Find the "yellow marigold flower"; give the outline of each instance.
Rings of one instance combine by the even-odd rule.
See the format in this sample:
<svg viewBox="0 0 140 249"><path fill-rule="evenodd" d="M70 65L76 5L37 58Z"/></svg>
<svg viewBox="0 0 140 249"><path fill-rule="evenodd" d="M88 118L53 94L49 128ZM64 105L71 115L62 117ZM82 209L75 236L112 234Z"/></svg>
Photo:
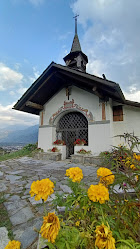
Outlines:
<svg viewBox="0 0 140 249"><path fill-rule="evenodd" d="M74 168L70 168L66 170L66 176L69 176L70 180L71 178L73 182L79 182L83 179L83 175L82 170L78 167L72 167Z"/></svg>
<svg viewBox="0 0 140 249"><path fill-rule="evenodd" d="M9 241L9 242L5 248L6 249L20 249L20 247L21 243L18 241L12 240L14 241Z"/></svg>
<svg viewBox="0 0 140 249"><path fill-rule="evenodd" d="M37 201L41 199L41 198L45 201L47 200L48 196L52 194L54 192L53 187L54 189L54 184L51 180L47 178L48 179L37 180L35 183L35 181L32 183L30 192L29 192L32 198L35 194L35 200Z"/></svg>
<svg viewBox="0 0 140 249"><path fill-rule="evenodd" d="M136 157L136 153L133 153L133 157L135 158Z"/></svg>
<svg viewBox="0 0 140 249"><path fill-rule="evenodd" d="M111 232L109 227L108 227L103 224L101 226L97 226L95 231L96 235L95 246L99 247L97 248L100 249L113 249L117 248L115 246L115 240L112 236L112 232Z"/></svg>
<svg viewBox="0 0 140 249"><path fill-rule="evenodd" d="M139 176L137 175L135 175L135 181L137 182L139 178Z"/></svg>
<svg viewBox="0 0 140 249"><path fill-rule="evenodd" d="M131 165L130 166L131 169L136 169L135 165L133 164Z"/></svg>
<svg viewBox="0 0 140 249"><path fill-rule="evenodd" d="M135 153L134 152L133 156L136 160L140 161L140 155L138 155Z"/></svg>
<svg viewBox="0 0 140 249"><path fill-rule="evenodd" d="M94 202L99 202L101 204L105 203L106 200L109 200L109 193L107 188L100 183L97 185L91 185L88 190L88 195L89 199L93 201Z"/></svg>
<svg viewBox="0 0 140 249"><path fill-rule="evenodd" d="M125 166L128 167L130 166L130 161L129 160L125 162Z"/></svg>
<svg viewBox="0 0 140 249"><path fill-rule="evenodd" d="M40 232L42 237L48 240L48 242L50 242L54 243L57 236L59 232L60 228L60 224L59 219L55 214L56 213L49 213L48 216L43 217L44 221L43 222L43 226L42 224Z"/></svg>
<svg viewBox="0 0 140 249"><path fill-rule="evenodd" d="M80 224L80 221L78 221L74 224L77 226L81 225Z"/></svg>
<svg viewBox="0 0 140 249"><path fill-rule="evenodd" d="M102 167L100 167L97 171L97 177L100 177L100 183L104 184L105 185L109 185L113 183L115 178L115 177L112 173L110 169Z"/></svg>

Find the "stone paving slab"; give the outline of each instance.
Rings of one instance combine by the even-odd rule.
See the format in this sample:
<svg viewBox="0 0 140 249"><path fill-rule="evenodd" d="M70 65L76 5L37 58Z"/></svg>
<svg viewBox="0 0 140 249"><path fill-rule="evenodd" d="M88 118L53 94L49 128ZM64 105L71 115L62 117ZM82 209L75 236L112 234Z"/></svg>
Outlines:
<svg viewBox="0 0 140 249"><path fill-rule="evenodd" d="M22 170L18 170L16 171L10 172L10 174L14 175L18 175L26 171ZM6 171L6 173L7 173L7 172Z"/></svg>
<svg viewBox="0 0 140 249"><path fill-rule="evenodd" d="M10 175L6 175L6 180L9 180L11 184L16 182L18 180L22 178L22 176L16 176L12 175L8 174Z"/></svg>
<svg viewBox="0 0 140 249"><path fill-rule="evenodd" d="M23 249L25 249L31 245L34 241L38 239L39 235L38 234L35 230L40 230L42 223L43 218L42 220L42 218L38 218L32 221L27 222L27 226L24 225L26 224L23 224L19 227L18 225L17 227L13 229L13 234L15 235L15 239L21 242L22 248Z"/></svg>
<svg viewBox="0 0 140 249"><path fill-rule="evenodd" d="M29 219L34 218L34 214L32 212L30 207L24 207L24 208L20 210L11 216L10 215L10 220L13 226L15 226L21 224L22 224L28 221Z"/></svg>
<svg viewBox="0 0 140 249"><path fill-rule="evenodd" d="M41 199L38 201L35 200L34 197L30 197L29 200L32 205L42 204L43 203Z"/></svg>
<svg viewBox="0 0 140 249"><path fill-rule="evenodd" d="M16 185L17 186L12 185L8 187L10 187L10 193L13 194L21 194L23 191L23 187L20 187Z"/></svg>
<svg viewBox="0 0 140 249"><path fill-rule="evenodd" d="M17 195L14 195L12 196L7 200L11 202L15 201L19 201L20 199L21 198Z"/></svg>
<svg viewBox="0 0 140 249"><path fill-rule="evenodd" d="M70 193L68 194L72 193L72 192L71 188L66 185L61 184L60 187L63 191L65 193Z"/></svg>
<svg viewBox="0 0 140 249"><path fill-rule="evenodd" d="M0 162L0 167L5 167L5 164L1 164Z"/></svg>
<svg viewBox="0 0 140 249"><path fill-rule="evenodd" d="M0 171L0 180L4 179L3 178L3 175L4 173Z"/></svg>
<svg viewBox="0 0 140 249"><path fill-rule="evenodd" d="M0 192L3 192L7 190L7 188L5 184L1 182L0 183Z"/></svg>
<svg viewBox="0 0 140 249"><path fill-rule="evenodd" d="M10 241L8 237L8 232L6 228L4 227L0 227L0 249L4 249L9 242Z"/></svg>
<svg viewBox="0 0 140 249"><path fill-rule="evenodd" d="M40 229L42 222L42 218L44 214L44 208L40 201L36 202L33 197L31 197L29 193L32 182L38 180L48 178L54 182L56 182L55 186L55 190L62 194L65 194L66 198L68 193L71 193L71 189L67 185L67 177L65 176L66 170L71 167L80 167L83 171L84 176L83 180L87 186L91 184L96 184L97 180L96 173L98 167L92 166L84 166L80 164L75 164L70 162L69 160L57 162L51 161L35 160L31 158L27 157L24 157L16 159L11 159L0 163L0 172L2 172L2 180L0 180L0 192L4 192L6 200L4 204L8 212L9 217L13 226L12 231L13 229L14 239L19 240L22 244L22 248L25 249L31 245L31 249L36 249L37 245L38 233L33 230L34 226L38 229ZM53 211L51 204L55 196L55 191L48 199L45 204L46 208L49 212Z"/></svg>
<svg viewBox="0 0 140 249"><path fill-rule="evenodd" d="M18 201L19 200L10 202L8 201L9 202L4 202L4 204L7 210L9 215L13 215L17 213L19 211L26 206L28 206L28 202L25 200L20 200Z"/></svg>
<svg viewBox="0 0 140 249"><path fill-rule="evenodd" d="M1 171L4 171L4 173L6 169L7 171L11 169L9 167L5 165L6 166L1 165Z"/></svg>

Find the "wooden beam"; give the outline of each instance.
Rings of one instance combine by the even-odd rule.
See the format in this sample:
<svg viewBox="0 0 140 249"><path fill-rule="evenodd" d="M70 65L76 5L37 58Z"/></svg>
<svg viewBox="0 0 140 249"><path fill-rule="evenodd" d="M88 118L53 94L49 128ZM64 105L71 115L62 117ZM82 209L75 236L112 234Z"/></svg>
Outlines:
<svg viewBox="0 0 140 249"><path fill-rule="evenodd" d="M96 96L97 95L100 99L104 99L104 95L99 92L96 86L95 85L92 89L92 90Z"/></svg>
<svg viewBox="0 0 140 249"><path fill-rule="evenodd" d="M35 91L28 99L30 102L30 100L34 95L35 97L35 94L39 91L42 86L44 86L44 85L56 72L52 73L44 80L44 81ZM26 106L26 102L24 102L19 109L19 110L23 111L21 110L25 107L23 106ZM27 94L28 93L25 93L25 97ZM33 85L35 85L36 86L34 82ZM29 90L26 91L29 92ZM33 89L33 86L32 87Z"/></svg>
<svg viewBox="0 0 140 249"><path fill-rule="evenodd" d="M41 112L41 127L43 124L43 112Z"/></svg>
<svg viewBox="0 0 140 249"><path fill-rule="evenodd" d="M94 87L93 82L94 81L89 79L82 77L84 78L77 76L79 75L75 75L71 74L71 75L67 72L63 71L65 72L62 72L62 75L66 75L67 77L71 77L73 80L70 81L73 82L74 79L78 81L78 82L82 82L86 85L87 82L88 86L93 88ZM103 84L103 82L101 82L100 88L101 90L107 92L105 93L111 94L111 97L116 91L115 86L111 86L106 84ZM105 81L106 80L101 79L103 80L101 81ZM94 84L97 84L95 81ZM99 90L99 85L98 88Z"/></svg>
<svg viewBox="0 0 140 249"><path fill-rule="evenodd" d="M43 110L43 106L32 102L31 101L27 101L26 104L26 106L32 107L32 108L40 110Z"/></svg>
<svg viewBox="0 0 140 249"><path fill-rule="evenodd" d="M102 120L106 120L106 116L105 107L105 103L103 101L102 106Z"/></svg>

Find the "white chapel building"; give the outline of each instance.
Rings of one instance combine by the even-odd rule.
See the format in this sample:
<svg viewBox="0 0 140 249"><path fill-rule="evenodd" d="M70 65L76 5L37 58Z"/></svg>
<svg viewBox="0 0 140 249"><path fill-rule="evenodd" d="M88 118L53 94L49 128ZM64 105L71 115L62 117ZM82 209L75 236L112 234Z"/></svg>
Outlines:
<svg viewBox="0 0 140 249"><path fill-rule="evenodd" d="M76 19L75 34L70 53L64 57L65 66L52 62L34 83L29 88L15 105L14 109L40 116L38 142L38 147L43 149L45 153L54 146L53 142L58 139L64 140L66 144L66 158L69 158L74 152L74 142L78 139L84 139L86 142L85 150L91 150L93 155L98 155L100 152L110 150L112 146L117 146L120 142L119 138L114 136L123 134L126 132L132 133L133 131L136 136L140 136L140 103L126 100L120 87L117 83L106 79L104 74L102 78L90 74L86 72L86 65L88 62L88 58L82 51L77 33L77 21Z"/></svg>

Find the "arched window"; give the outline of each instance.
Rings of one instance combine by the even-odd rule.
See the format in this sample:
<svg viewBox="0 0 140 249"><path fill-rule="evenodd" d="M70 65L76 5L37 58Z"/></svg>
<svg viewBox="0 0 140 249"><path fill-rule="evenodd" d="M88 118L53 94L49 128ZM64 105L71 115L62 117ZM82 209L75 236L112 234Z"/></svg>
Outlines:
<svg viewBox="0 0 140 249"><path fill-rule="evenodd" d="M76 139L80 138L85 140L88 146L88 122L86 118L82 113L78 112L71 112L66 114L61 118L60 118L59 122L58 122L56 131L57 133L57 139L61 139L65 141L66 145L66 157L69 158L74 152L74 143Z"/></svg>

